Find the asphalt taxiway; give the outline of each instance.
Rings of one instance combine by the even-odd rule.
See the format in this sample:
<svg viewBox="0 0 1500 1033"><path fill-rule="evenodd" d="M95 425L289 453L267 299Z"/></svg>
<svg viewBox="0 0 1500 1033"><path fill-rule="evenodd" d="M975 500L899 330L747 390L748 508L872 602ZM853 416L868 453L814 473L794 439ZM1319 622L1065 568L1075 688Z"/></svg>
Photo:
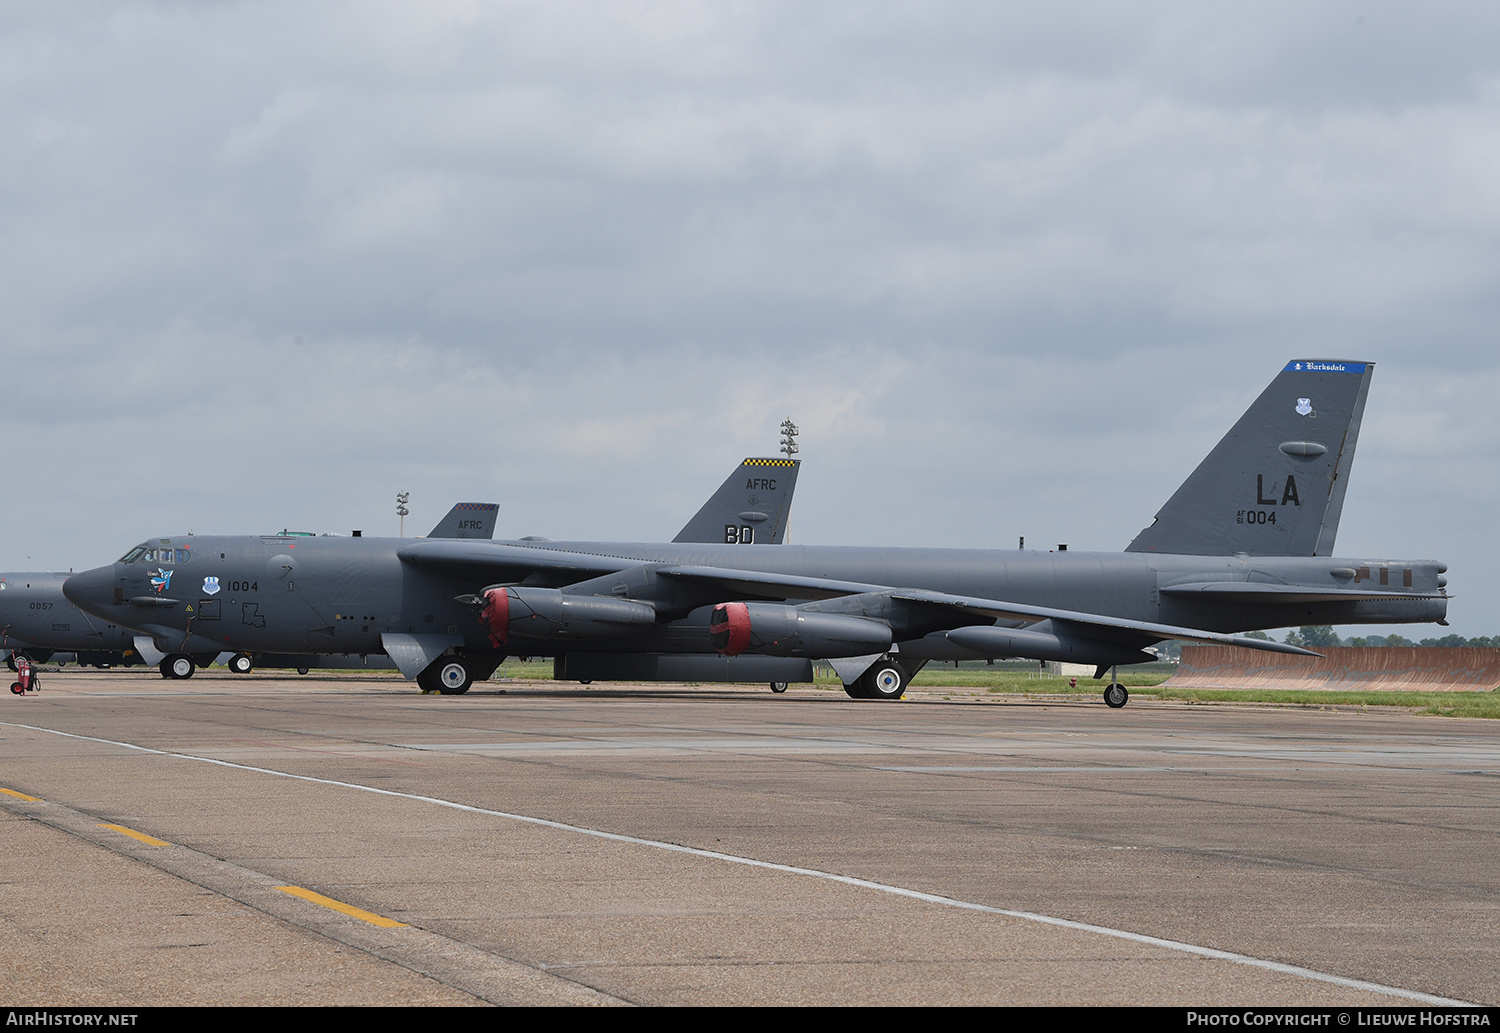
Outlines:
<svg viewBox="0 0 1500 1033"><path fill-rule="evenodd" d="M203 674L183 683L131 671L46 673L38 697L8 699L0 712L1 994L10 1005L307 1004L972 1004L1399 1005L1500 1000L1499 746L1494 723L1369 712L1149 703L1110 711L1098 699L1040 702L917 689L907 702L851 701L838 692L799 686L780 697L758 687L592 687L544 683L482 684L464 697L423 696L399 678Z"/></svg>

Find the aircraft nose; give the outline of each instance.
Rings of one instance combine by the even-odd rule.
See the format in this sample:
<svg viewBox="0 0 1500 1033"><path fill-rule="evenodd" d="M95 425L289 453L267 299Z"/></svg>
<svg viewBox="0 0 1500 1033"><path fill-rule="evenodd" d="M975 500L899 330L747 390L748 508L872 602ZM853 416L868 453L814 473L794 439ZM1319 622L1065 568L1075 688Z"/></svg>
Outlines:
<svg viewBox="0 0 1500 1033"><path fill-rule="evenodd" d="M112 564L71 575L63 582L63 594L73 604L87 611L97 613L108 608L113 603L114 575L114 568Z"/></svg>

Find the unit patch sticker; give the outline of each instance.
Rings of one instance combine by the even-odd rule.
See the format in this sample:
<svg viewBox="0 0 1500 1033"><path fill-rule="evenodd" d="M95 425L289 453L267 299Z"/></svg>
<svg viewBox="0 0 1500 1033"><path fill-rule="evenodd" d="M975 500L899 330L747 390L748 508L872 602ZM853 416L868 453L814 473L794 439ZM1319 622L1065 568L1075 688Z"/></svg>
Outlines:
<svg viewBox="0 0 1500 1033"><path fill-rule="evenodd" d="M1306 416L1310 415L1313 411L1310 398L1298 398L1295 410L1299 415Z"/></svg>
<svg viewBox="0 0 1500 1033"><path fill-rule="evenodd" d="M203 593L211 596L217 594L220 590L220 586L219 579L215 576L209 576L204 578L202 589Z"/></svg>
<svg viewBox="0 0 1500 1033"><path fill-rule="evenodd" d="M159 594L169 588L173 571L165 568L158 568L158 570L150 576L150 583L154 590Z"/></svg>

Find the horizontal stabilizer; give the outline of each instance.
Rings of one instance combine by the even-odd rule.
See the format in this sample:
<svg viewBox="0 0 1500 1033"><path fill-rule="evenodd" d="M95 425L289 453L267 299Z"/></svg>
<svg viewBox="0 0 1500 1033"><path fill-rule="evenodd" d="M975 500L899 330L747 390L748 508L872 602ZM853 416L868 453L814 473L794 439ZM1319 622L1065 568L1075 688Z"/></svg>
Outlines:
<svg viewBox="0 0 1500 1033"><path fill-rule="evenodd" d="M1293 360L1279 374L1155 516L1155 521L1132 541L1125 551L1192 555L1325 556L1332 554L1374 363L1337 360Z"/></svg>
<svg viewBox="0 0 1500 1033"><path fill-rule="evenodd" d="M498 504L480 503L457 503L429 534L427 538L460 539L491 539L497 522Z"/></svg>
<svg viewBox="0 0 1500 1033"><path fill-rule="evenodd" d="M801 460L766 458L746 458L672 541L676 543L727 544L782 544L785 540L785 532Z"/></svg>

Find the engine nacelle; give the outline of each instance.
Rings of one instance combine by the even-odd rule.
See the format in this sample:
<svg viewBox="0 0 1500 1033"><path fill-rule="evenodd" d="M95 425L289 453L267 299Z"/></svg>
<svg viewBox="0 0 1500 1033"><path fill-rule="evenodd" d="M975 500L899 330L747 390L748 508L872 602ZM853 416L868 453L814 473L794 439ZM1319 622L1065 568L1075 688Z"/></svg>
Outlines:
<svg viewBox="0 0 1500 1033"><path fill-rule="evenodd" d="M884 624L856 616L805 611L784 604L732 602L715 606L710 619L711 643L722 655L733 656L746 652L768 655L823 659L886 652L892 643L891 629Z"/></svg>
<svg viewBox="0 0 1500 1033"><path fill-rule="evenodd" d="M488 629L492 644L501 648L513 635L528 639L578 638L625 635L654 627L657 612L650 604L614 597L568 594L558 589L509 587L487 589L483 595L485 602L480 618Z"/></svg>

